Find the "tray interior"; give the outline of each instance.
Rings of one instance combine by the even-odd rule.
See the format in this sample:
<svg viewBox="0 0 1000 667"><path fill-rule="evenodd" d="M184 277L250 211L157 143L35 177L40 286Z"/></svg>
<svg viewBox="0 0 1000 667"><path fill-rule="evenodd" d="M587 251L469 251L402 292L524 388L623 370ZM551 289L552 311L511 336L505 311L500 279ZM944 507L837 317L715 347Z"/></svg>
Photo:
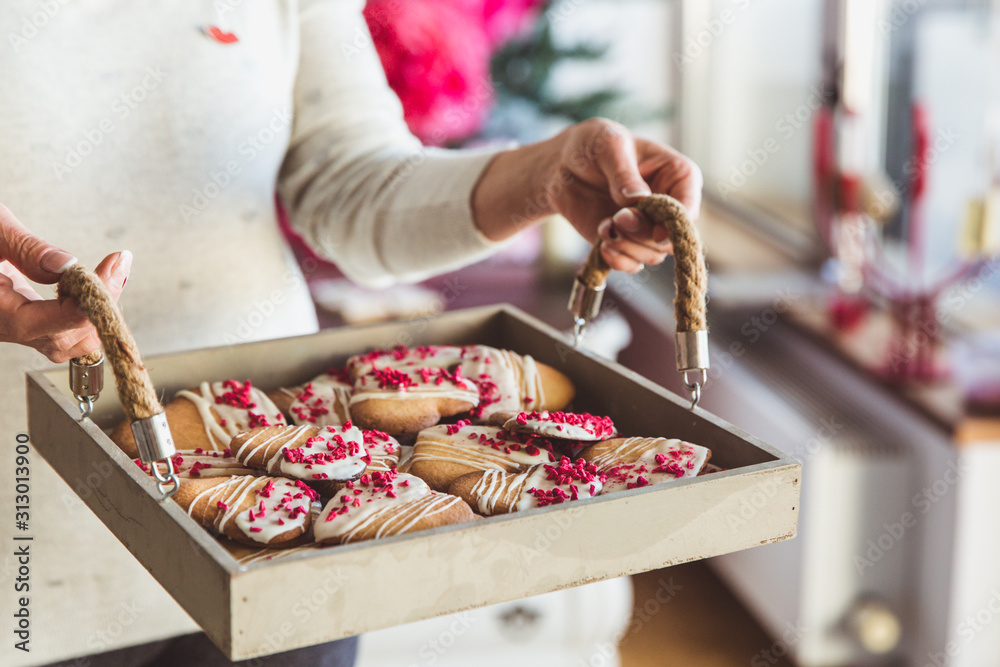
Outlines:
<svg viewBox="0 0 1000 667"><path fill-rule="evenodd" d="M153 382L165 403L179 390L196 385L203 380L248 379L265 390L302 383L333 366L341 365L349 356L378 347L399 345L479 343L511 349L557 368L569 376L578 389L572 409L610 416L625 435L676 437L699 444L711 442L713 463L729 469L778 460L783 454L701 410L690 411L686 400L652 383L624 367L582 349L574 348L555 330L509 306L490 306L404 322L349 327L312 335L154 356L144 360ZM97 402L91 419L105 431L121 421L123 414L115 392L113 374L105 372L105 390ZM69 397L65 369L44 374ZM627 391L636 383L655 393Z"/></svg>

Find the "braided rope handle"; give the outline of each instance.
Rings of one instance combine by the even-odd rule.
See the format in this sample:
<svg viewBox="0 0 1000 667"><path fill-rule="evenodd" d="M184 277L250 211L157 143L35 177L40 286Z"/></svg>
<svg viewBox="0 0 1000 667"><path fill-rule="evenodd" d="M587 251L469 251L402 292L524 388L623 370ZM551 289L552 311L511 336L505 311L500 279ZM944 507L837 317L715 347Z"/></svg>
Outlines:
<svg viewBox="0 0 1000 667"><path fill-rule="evenodd" d="M81 266L76 265L62 273L58 285L58 296L73 298L96 328L106 355L114 372L119 397L123 408L130 422L151 417L163 411L132 335L121 313L102 281L95 275ZM99 351L73 361L82 365L91 365L102 359Z"/></svg>
<svg viewBox="0 0 1000 667"><path fill-rule="evenodd" d="M655 224L661 225L668 230L674 251L676 292L674 302L677 332L707 331L706 303L707 287L707 271L698 230L690 220L684 205L669 195L654 194L643 198L636 204L636 208L649 218ZM598 289L604 286L611 270L601 254L601 240L595 244L578 275L578 279L589 288Z"/></svg>
<svg viewBox="0 0 1000 667"><path fill-rule="evenodd" d="M169 498L179 489L179 482L171 456L176 452L164 411L131 333L119 309L103 283L96 275L78 265L64 272L59 278L58 296L73 298L95 327L116 379L116 387L122 407L130 423L141 460L150 465L162 500ZM100 350L72 360L70 365L93 366L104 359ZM166 461L166 473L160 470L158 461ZM91 403L88 398L84 416L88 417Z"/></svg>

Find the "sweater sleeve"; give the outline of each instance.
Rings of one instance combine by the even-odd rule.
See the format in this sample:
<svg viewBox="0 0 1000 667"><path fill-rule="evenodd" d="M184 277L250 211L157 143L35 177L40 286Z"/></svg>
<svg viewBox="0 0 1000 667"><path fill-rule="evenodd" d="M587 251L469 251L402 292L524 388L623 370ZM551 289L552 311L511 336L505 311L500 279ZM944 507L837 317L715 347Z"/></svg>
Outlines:
<svg viewBox="0 0 1000 667"><path fill-rule="evenodd" d="M470 195L480 175L497 150L475 151L424 148L405 126L400 101L389 87L362 14L363 0L302 0L300 10L300 57L294 92L294 123L289 147L277 184L293 227L317 253L335 262L350 279L371 286L383 286L398 281L416 281L477 261L502 245L486 239L474 224Z"/></svg>

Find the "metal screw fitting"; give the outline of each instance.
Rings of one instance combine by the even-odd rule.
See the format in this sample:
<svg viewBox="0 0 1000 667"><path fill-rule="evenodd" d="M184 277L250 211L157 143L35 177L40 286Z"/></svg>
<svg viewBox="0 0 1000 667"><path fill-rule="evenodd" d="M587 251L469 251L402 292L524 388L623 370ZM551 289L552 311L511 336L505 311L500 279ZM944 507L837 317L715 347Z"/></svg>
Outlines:
<svg viewBox="0 0 1000 667"><path fill-rule="evenodd" d="M103 389L104 379L104 359L103 357L95 363L88 365L79 363L77 359L71 359L69 365L69 381L72 392L77 399L83 418L89 417L93 408L93 404Z"/></svg>
<svg viewBox="0 0 1000 667"><path fill-rule="evenodd" d="M585 284L577 277L574 282L569 301L568 308L574 319L574 340L577 345L581 342L586 325L598 316L606 284L596 287L591 287Z"/></svg>
<svg viewBox="0 0 1000 667"><path fill-rule="evenodd" d="M691 392L692 408L696 407L700 400L702 387L707 383L707 371L710 367L708 336L707 331L699 331L677 332L675 337L676 343L676 358L678 371L683 373L684 383ZM697 378L692 380L688 375L695 374Z"/></svg>
<svg viewBox="0 0 1000 667"><path fill-rule="evenodd" d="M175 454L176 450L165 414L161 412L145 419L139 419L131 423L131 428L138 450L140 460L145 464L154 464L158 461L169 458Z"/></svg>

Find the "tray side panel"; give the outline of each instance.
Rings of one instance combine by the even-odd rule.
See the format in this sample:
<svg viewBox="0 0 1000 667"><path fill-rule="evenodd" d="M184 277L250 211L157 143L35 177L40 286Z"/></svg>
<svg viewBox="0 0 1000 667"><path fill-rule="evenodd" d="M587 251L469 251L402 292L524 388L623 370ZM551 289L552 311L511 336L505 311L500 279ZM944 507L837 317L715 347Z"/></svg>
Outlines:
<svg viewBox="0 0 1000 667"><path fill-rule="evenodd" d="M429 531L426 535L337 548L327 555L290 561L236 575L233 581L233 659L246 659L476 607L492 604L793 538L797 528L800 464L788 464L672 488L646 490L605 502L584 501L576 507L518 515L470 526Z"/></svg>
<svg viewBox="0 0 1000 667"><path fill-rule="evenodd" d="M222 552L221 547L199 527L197 537L188 536L177 519L189 520L180 508L171 502L161 505L152 495L137 484L123 465L100 446L97 440L106 438L93 423L76 421L40 384L46 378L27 376L28 426L32 446L76 492L94 513L220 647L230 643L229 574L205 548ZM139 469L111 444L115 451L129 468ZM50 386L53 395L58 391Z"/></svg>

